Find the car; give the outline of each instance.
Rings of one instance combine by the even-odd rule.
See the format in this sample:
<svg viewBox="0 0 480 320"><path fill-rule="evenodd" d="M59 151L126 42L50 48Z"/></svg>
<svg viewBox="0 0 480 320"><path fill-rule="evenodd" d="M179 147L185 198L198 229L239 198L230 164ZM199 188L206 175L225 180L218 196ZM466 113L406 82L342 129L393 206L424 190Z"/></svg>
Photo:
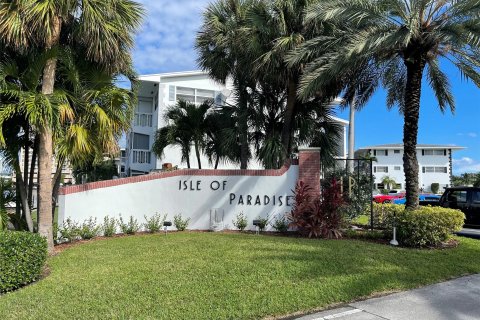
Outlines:
<svg viewBox="0 0 480 320"><path fill-rule="evenodd" d="M480 187L451 187L446 189L440 200L440 206L447 208L458 209L462 211L465 215L465 227L476 228L480 228Z"/></svg>
<svg viewBox="0 0 480 320"><path fill-rule="evenodd" d="M401 198L405 196L405 193L401 192L396 192L398 193L390 193L385 195L383 194L377 195L373 197L373 201L377 203L393 203L394 200L397 199Z"/></svg>
<svg viewBox="0 0 480 320"><path fill-rule="evenodd" d="M419 204L422 206L429 205L436 206L440 205L440 202L441 196L434 194L420 194L419 197ZM407 198L403 197L402 198L394 199L393 202L395 204L404 204L406 203L406 199Z"/></svg>

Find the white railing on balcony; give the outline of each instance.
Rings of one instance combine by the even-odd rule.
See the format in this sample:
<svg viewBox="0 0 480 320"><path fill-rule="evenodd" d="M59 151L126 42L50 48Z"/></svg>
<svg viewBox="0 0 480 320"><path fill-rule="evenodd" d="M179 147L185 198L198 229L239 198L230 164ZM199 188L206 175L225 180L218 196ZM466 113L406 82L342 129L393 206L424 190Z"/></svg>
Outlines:
<svg viewBox="0 0 480 320"><path fill-rule="evenodd" d="M153 117L153 115L148 113L135 113L134 120L134 126L148 127L152 127L153 121L152 123Z"/></svg>
<svg viewBox="0 0 480 320"><path fill-rule="evenodd" d="M132 162L135 163L145 164L144 163L150 164L151 162L151 152L146 150L132 150L133 157Z"/></svg>

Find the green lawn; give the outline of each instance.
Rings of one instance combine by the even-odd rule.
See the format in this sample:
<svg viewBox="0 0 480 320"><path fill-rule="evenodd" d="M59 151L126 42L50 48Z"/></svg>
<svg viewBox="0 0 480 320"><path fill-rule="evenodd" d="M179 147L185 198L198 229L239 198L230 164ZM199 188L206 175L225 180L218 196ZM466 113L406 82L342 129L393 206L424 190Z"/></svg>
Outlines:
<svg viewBox="0 0 480 320"><path fill-rule="evenodd" d="M166 236L158 234L99 240L73 247L48 260L51 274L40 282L0 297L0 319L256 319L271 315L281 315L318 308L367 296L373 293L411 288L470 273L480 272L480 240L462 239L459 248L446 250L417 250L397 248L365 242L349 240L316 240L245 234L195 233L177 233Z"/></svg>

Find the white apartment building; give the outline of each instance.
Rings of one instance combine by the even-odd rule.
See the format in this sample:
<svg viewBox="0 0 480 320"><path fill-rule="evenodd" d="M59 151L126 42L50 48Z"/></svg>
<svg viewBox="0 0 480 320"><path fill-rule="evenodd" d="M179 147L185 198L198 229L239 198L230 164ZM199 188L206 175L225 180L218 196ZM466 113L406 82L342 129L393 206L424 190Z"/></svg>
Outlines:
<svg viewBox="0 0 480 320"><path fill-rule="evenodd" d="M452 172L452 153L466 148L450 145L439 145L419 144L417 147L417 157L419 165L419 187L425 192L431 191L431 183L439 183L441 192L446 187L451 186ZM375 179L375 187L380 190L386 187L382 184L382 180L386 175L398 182L394 189L405 190L405 175L403 169L403 144L386 144L384 145L370 146L358 149L355 153L356 158L369 155L377 160L373 162L373 172Z"/></svg>
<svg viewBox="0 0 480 320"><path fill-rule="evenodd" d="M126 138L126 146L121 155L120 176L131 176L145 174L162 168L162 164L169 163L182 169L187 165L181 162L181 150L177 147L169 147L164 151L164 155L160 160L152 151L152 146L155 138L155 134L158 129L166 125L164 118L164 113L168 107L172 106L180 99L199 104L207 100L213 100L215 104L221 105L225 102L233 103L232 86L231 80L224 85L211 79L207 73L202 71L186 71L188 72L167 73L139 76L139 83L138 105L136 109L131 129ZM343 141L341 141L338 153L338 157L346 157L346 136L348 121L337 119L344 127ZM190 160L193 169L197 164L195 154L192 149ZM211 168L206 157L202 154L202 168ZM223 163L218 166L224 169L239 167L234 164ZM251 161L248 168L254 169L261 168L259 162Z"/></svg>

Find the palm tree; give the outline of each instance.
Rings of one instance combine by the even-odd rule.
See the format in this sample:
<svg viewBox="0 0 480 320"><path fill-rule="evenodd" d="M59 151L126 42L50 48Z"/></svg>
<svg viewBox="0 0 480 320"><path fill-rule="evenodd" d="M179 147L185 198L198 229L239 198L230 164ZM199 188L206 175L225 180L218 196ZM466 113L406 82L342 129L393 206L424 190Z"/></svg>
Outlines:
<svg viewBox="0 0 480 320"><path fill-rule="evenodd" d="M249 41L249 34L245 32L247 23L247 14L255 0L219 0L208 6L204 14L203 23L197 37L195 47L199 54L198 63L202 69L206 70L212 78L224 84L230 76L233 80L233 84L235 88L236 101L239 107L237 112L240 152L240 168L246 170L250 156L248 121L248 107L249 89L255 88L256 83L252 76L251 65L254 59L245 44Z"/></svg>
<svg viewBox="0 0 480 320"><path fill-rule="evenodd" d="M38 120L39 138L38 169L38 203L39 233L47 237L49 252L53 249L52 225L51 214L52 204L51 200L52 184L51 178L53 149L52 118L50 107L55 101L50 100L54 93L57 62L56 50L60 46L70 46L74 44L82 44L85 49L85 58L97 63L99 67L116 70L121 69L130 62L129 50L133 45L133 33L140 25L143 14L142 5L130 0L116 0L94 1L79 0L75 1L65 0L47 0L43 1L29 0L3 0L0 4L0 28L2 32L2 40L8 46L20 51L30 48L45 53L48 57L43 70L42 86L40 98L45 102L45 111Z"/></svg>
<svg viewBox="0 0 480 320"><path fill-rule="evenodd" d="M393 189L396 185L397 183L394 178L391 177L387 175L383 176L385 177L382 177L381 181L385 188L385 189L389 190Z"/></svg>
<svg viewBox="0 0 480 320"><path fill-rule="evenodd" d="M198 106L196 104L181 100L176 105L166 110L165 117L165 121L170 124L161 128L157 131L152 150L158 157L162 157L166 147L170 145L176 145L181 147L182 151L182 161L186 161L189 169L191 164L189 160L191 145L193 144L197 160L198 168L202 168L200 155L204 148L207 129L207 114L212 106L210 102L205 102Z"/></svg>
<svg viewBox="0 0 480 320"><path fill-rule="evenodd" d="M333 0L315 4L308 10L307 19L319 22L330 22L344 28L344 32L349 35L344 41L342 50L335 50L308 64L300 86L301 96L306 97L338 74L342 74L364 61L373 61L382 71L382 81L388 92L387 99L388 107L398 104L404 116L404 155L403 160L406 179L406 207L412 209L418 207L418 164L416 153L422 79L425 73L429 84L435 94L442 112L449 108L453 111L455 106L447 75L440 68L440 60L451 63L460 70L463 76L480 86L480 76L476 70L480 65L479 46L480 38L479 19L480 5L476 0L452 1L433 0L429 1L409 0ZM331 46L335 39L325 40L325 47ZM345 21L350 21L349 26L345 27Z"/></svg>

